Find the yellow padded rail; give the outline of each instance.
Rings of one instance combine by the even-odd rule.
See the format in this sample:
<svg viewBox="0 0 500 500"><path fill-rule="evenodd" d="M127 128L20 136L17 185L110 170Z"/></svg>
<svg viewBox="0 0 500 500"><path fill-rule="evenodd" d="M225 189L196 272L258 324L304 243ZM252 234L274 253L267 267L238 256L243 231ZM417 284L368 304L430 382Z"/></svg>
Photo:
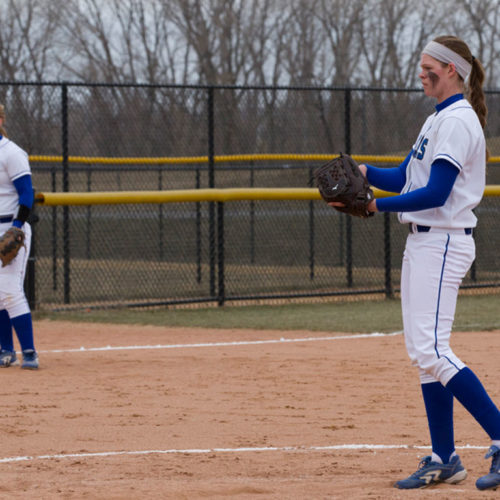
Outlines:
<svg viewBox="0 0 500 500"><path fill-rule="evenodd" d="M212 188L210 189L176 190L156 191L124 191L102 192L59 192L37 193L36 202L42 205L49 206L128 204L168 203L189 202L220 202L254 200L321 200L318 190L314 188L230 188L222 189ZM500 185L490 185L485 188L485 196L500 196ZM374 193L376 197L387 197L395 194L375 189Z"/></svg>
<svg viewBox="0 0 500 500"><path fill-rule="evenodd" d="M68 163L93 164L179 164L208 163L208 156L178 157L102 157L68 156ZM214 161L219 163L223 162L276 161L326 161L337 155L335 154L241 154L237 155L218 155L214 156ZM404 156L376 155L351 155L359 163L401 163L405 158ZM63 161L63 156L37 155L31 155L29 158L31 162L46 162L59 163ZM500 163L500 157L491 157L488 163Z"/></svg>

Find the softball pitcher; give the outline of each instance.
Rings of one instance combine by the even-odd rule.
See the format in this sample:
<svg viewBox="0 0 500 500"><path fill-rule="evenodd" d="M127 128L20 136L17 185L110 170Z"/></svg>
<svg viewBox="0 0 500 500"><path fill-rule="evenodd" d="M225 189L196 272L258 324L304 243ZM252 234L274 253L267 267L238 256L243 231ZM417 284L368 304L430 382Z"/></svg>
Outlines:
<svg viewBox="0 0 500 500"><path fill-rule="evenodd" d="M437 99L436 111L426 120L410 153L400 166L392 169L382 169L367 165L360 166L369 182L379 188L400 194L394 197L373 200L368 207L369 211L398 212L399 221L410 226L403 258L401 282L401 296L405 343L411 361L418 368L432 446L432 455L423 458L416 472L394 484L399 489L423 488L440 483L459 483L468 475L454 447L453 403L454 397L470 412L492 440L486 458L492 458L490 472L476 481L479 490L496 489L500 484L500 412L474 373L454 354L449 343L459 288L475 257L473 230L477 220L472 210L479 204L484 191L487 151L484 134L487 111L483 89L484 73L482 66L462 40L453 36L441 36L428 43L422 52L420 77L426 96Z"/></svg>
<svg viewBox="0 0 500 500"><path fill-rule="evenodd" d="M37 353L34 346L32 319L31 312L24 291L24 280L31 241L31 228L27 220L32 208L34 195L31 178L31 172L26 152L6 137L4 126L5 116L4 106L0 105L0 235L13 226L21 228L25 234L24 245L11 263L0 268L0 367L7 367L19 364L13 342L13 327L17 335L22 352L22 361L21 368L30 369L37 369L39 365Z"/></svg>

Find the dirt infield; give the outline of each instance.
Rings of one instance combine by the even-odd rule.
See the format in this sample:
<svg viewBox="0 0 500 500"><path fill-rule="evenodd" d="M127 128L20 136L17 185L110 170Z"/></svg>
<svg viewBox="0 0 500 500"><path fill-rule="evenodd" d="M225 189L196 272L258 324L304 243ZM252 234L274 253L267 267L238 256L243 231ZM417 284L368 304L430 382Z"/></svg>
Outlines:
<svg viewBox="0 0 500 500"><path fill-rule="evenodd" d="M63 323L43 320L34 324L41 369L36 373L13 367L2 370L2 437L0 498L122 499L141 498L184 499L357 499L500 498L500 492L478 492L474 480L488 470L490 463L482 458L490 442L474 421L457 403L455 412L457 449L470 474L466 482L404 493L393 488L392 483L415 470L419 458L429 453L427 428L416 370L409 365L402 336L354 336L328 333L193 329ZM496 402L500 404L499 374L500 332L454 333L452 346L482 380Z"/></svg>

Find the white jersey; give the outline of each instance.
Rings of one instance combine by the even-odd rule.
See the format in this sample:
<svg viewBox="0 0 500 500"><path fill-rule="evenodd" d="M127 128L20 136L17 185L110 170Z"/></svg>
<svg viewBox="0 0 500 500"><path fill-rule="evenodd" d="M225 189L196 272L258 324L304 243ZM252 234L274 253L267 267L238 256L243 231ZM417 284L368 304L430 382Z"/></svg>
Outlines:
<svg viewBox="0 0 500 500"><path fill-rule="evenodd" d="M19 200L19 196L15 187L13 181L25 175L31 175L31 172L28 159L28 154L16 144L7 138L2 137L0 141L0 217L15 214L18 208Z"/></svg>
<svg viewBox="0 0 500 500"><path fill-rule="evenodd" d="M398 213L400 222L443 228L474 228L478 220L472 211L479 203L484 193L486 165L486 147L484 133L476 113L466 99L460 99L428 117L421 130L417 141L413 147L413 153L406 171L406 182L401 194L427 186L432 163L438 159L444 159L455 165L459 172L450 195L443 206L419 211Z"/></svg>

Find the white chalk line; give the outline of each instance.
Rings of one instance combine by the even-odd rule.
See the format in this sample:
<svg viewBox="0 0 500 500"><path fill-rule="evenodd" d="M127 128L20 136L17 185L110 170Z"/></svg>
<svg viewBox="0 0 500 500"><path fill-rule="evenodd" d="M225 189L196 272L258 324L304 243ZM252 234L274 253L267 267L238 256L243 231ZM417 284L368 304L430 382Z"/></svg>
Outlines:
<svg viewBox="0 0 500 500"><path fill-rule="evenodd" d="M299 338L288 338L272 339L266 340L221 342L182 344L169 344L147 345L122 346L84 347L76 348L39 351L41 353L58 353L81 352L111 351L126 350L164 349L194 348L209 347L218 347L237 346L254 345L301 342L329 341L336 340L389 337L403 334L401 330L393 333L380 333L358 334L338 336L313 337Z"/></svg>
<svg viewBox="0 0 500 500"><path fill-rule="evenodd" d="M8 463L41 460L69 459L104 457L127 456L173 454L194 455L220 453L245 453L268 452L308 452L344 450L382 450L405 449L427 450L432 448L428 446L398 445L364 444L346 444L342 445L320 446L312 446L308 447L300 446L268 447L213 448L207 449L176 449L158 450L114 451L89 453L74 453L32 456L23 456L0 458L0 463ZM466 445L455 447L459 449L487 450L487 446Z"/></svg>

